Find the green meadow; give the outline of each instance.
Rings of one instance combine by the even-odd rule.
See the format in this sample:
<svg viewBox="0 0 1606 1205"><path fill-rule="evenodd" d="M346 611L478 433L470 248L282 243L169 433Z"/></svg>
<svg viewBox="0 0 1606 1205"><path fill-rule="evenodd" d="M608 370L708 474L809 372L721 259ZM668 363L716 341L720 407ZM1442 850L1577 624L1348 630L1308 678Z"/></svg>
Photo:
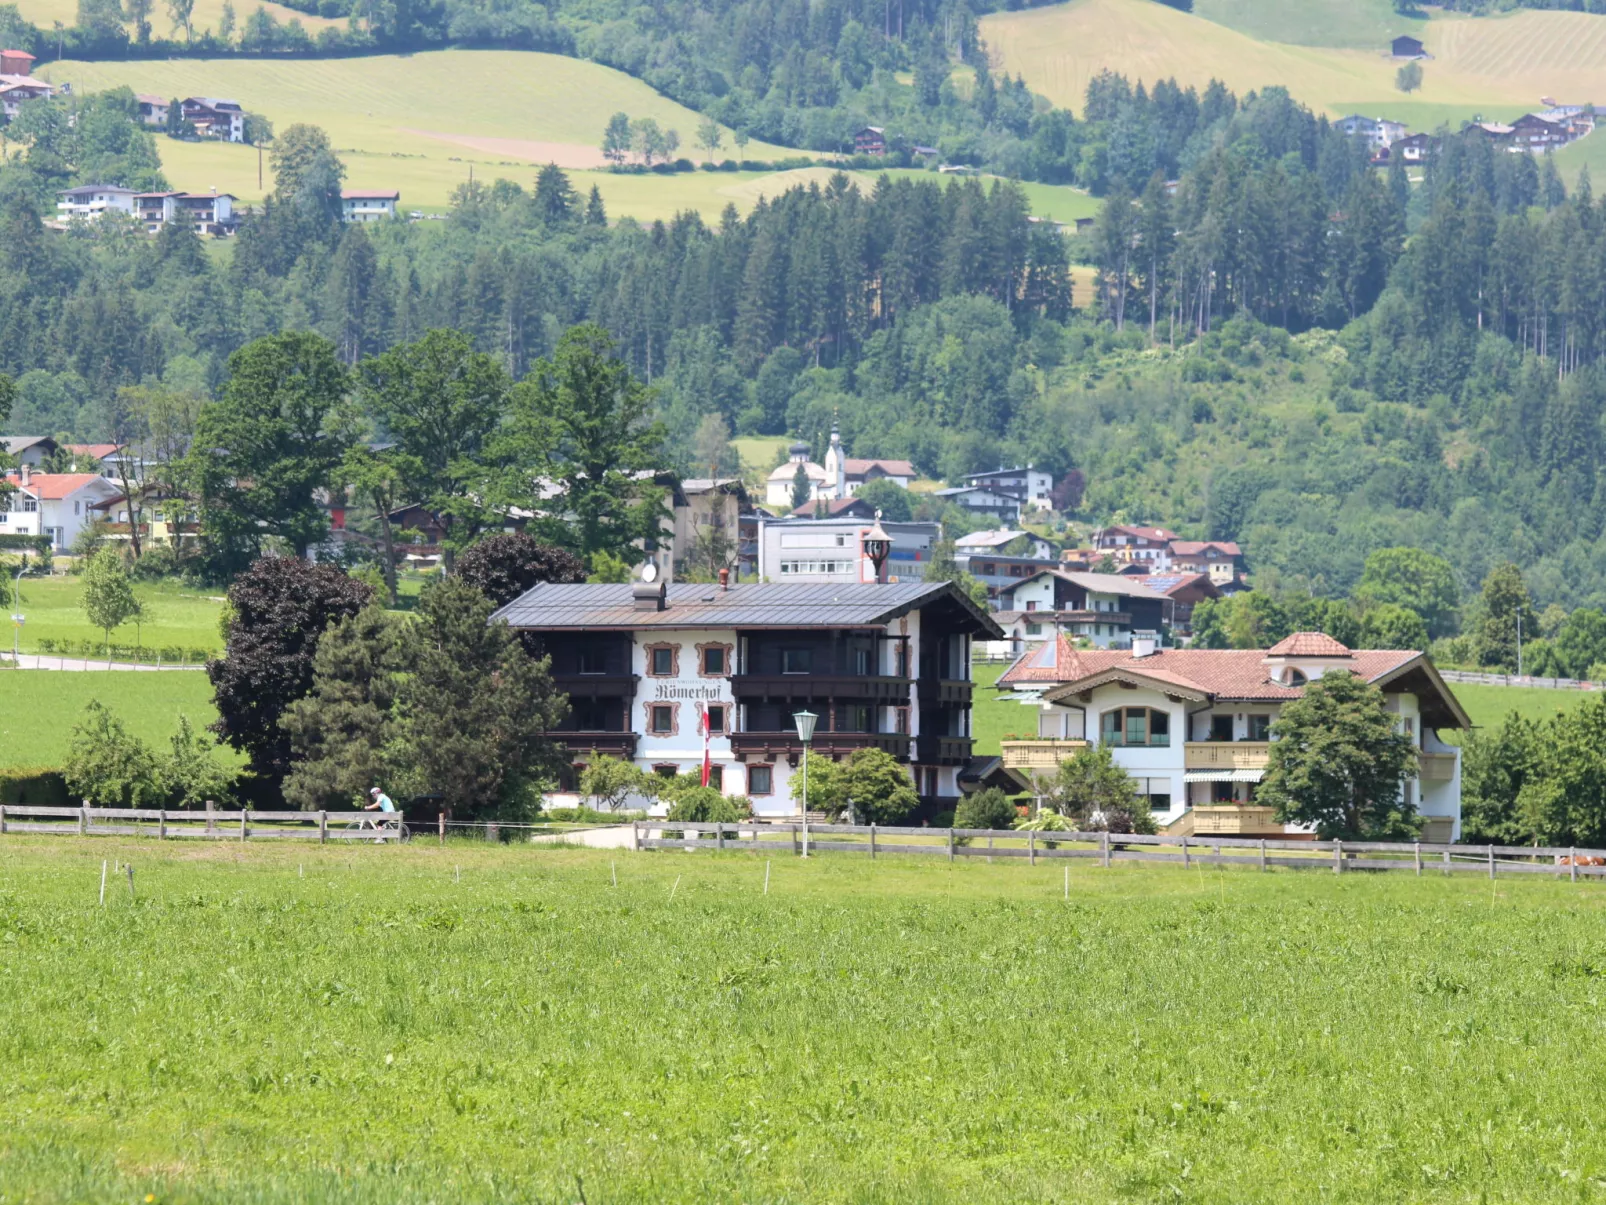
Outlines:
<svg viewBox="0 0 1606 1205"><path fill-rule="evenodd" d="M1604 892L1591 884L1136 866L1036 866L822 855L769 861L744 853L686 855L417 843L405 848L172 844L16 836L0 838L0 1063L0 1202L568 1202L1419 1201L1595 1199L1606 1172L1606 1102L1584 1069L1598 1044ZM137 900L117 878L96 905L102 859L133 863Z"/></svg>
<svg viewBox="0 0 1606 1205"><path fill-rule="evenodd" d="M128 622L110 631L112 645L140 645L145 648L180 647L193 650L221 651L223 643L219 625L223 594L185 586L172 579L133 583L133 590L142 605L141 623ZM26 617L20 633L20 649L25 652L41 651L40 640L101 643L104 633L89 622L82 605L83 579L75 575L54 575L47 578L24 577L21 581L19 606L10 610Z"/></svg>

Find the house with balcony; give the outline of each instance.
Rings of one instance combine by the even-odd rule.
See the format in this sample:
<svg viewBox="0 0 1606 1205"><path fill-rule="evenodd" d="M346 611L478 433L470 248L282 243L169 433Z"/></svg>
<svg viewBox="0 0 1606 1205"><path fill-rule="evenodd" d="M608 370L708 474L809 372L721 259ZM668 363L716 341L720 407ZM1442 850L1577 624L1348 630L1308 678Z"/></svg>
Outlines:
<svg viewBox="0 0 1606 1205"><path fill-rule="evenodd" d="M190 123L198 135L235 143L244 142L245 112L237 101L221 98L192 96L181 100L181 113L183 120Z"/></svg>
<svg viewBox="0 0 1606 1205"><path fill-rule="evenodd" d="M1072 572L1053 568L1040 570L999 592L1000 613L1024 613L1029 638L1038 635L1064 635L1085 640L1099 649L1129 647L1137 633L1159 634L1166 624L1167 598L1146 584L1146 578L1112 574ZM1042 625L1043 633L1031 633L1032 622Z"/></svg>
<svg viewBox="0 0 1606 1205"><path fill-rule="evenodd" d="M342 219L347 222L373 222L395 217L400 195L398 190L374 190L349 189L341 191Z"/></svg>
<svg viewBox="0 0 1606 1205"><path fill-rule="evenodd" d="M1000 636L996 623L952 583L818 584L792 582L709 585L658 581L628 584L540 584L495 613L552 659L550 672L570 701L571 713L554 735L566 747L576 772L597 754L622 758L666 776L700 769L705 754L698 719L707 710L712 783L727 795L746 795L760 818L791 818L800 813L791 796L791 778L800 771L804 749L793 717L804 710L818 717L808 755L839 760L862 748L879 748L906 764L917 792L934 809L957 802L960 775L971 761L971 642Z"/></svg>
<svg viewBox="0 0 1606 1205"><path fill-rule="evenodd" d="M966 486L983 489L1012 496L1026 509L1045 510L1053 509L1053 476L1048 472L1028 464L1024 467L1005 468L966 475L963 480Z"/></svg>
<svg viewBox="0 0 1606 1205"><path fill-rule="evenodd" d="M114 185L94 184L67 189L58 193L57 216L64 220L86 220L98 218L109 212L133 216L135 212L136 190Z"/></svg>
<svg viewBox="0 0 1606 1205"><path fill-rule="evenodd" d="M1276 822L1272 808L1256 805L1255 794L1269 764L1271 727L1285 705L1326 673L1350 672L1379 687L1398 728L1416 747L1420 773L1402 786L1405 800L1425 821L1423 840L1445 843L1460 835L1461 752L1440 734L1470 728L1470 719L1423 651L1351 649L1322 633L1298 633L1265 650L1168 650L1142 639L1123 652L1079 649L1063 637L1027 652L1000 677L998 685L1034 714L1036 738L1003 742L1002 765L1023 790L1031 791L1038 776L1052 774L1062 760L1089 745L1107 745L1147 800L1161 830L1176 834L1299 837L1308 831Z"/></svg>
<svg viewBox="0 0 1606 1205"><path fill-rule="evenodd" d="M1205 574L1217 588L1230 586L1246 575L1246 563L1240 545L1231 541L1195 541L1173 540L1168 545L1167 570L1185 574Z"/></svg>
<svg viewBox="0 0 1606 1205"><path fill-rule="evenodd" d="M1175 533L1163 528L1131 525L1113 525L1097 530L1092 537L1092 546L1100 555L1109 555L1119 564L1143 564L1152 571L1166 571L1171 567L1170 544L1177 539Z"/></svg>

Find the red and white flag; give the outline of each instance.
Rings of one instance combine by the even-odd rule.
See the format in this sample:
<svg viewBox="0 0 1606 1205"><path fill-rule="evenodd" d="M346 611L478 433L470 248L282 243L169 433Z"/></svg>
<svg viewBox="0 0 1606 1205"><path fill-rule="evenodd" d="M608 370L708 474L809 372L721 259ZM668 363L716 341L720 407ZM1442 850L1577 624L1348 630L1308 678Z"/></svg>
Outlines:
<svg viewBox="0 0 1606 1205"><path fill-rule="evenodd" d="M698 727L703 739L703 761L701 775L701 785L705 787L709 785L711 776L710 721L707 703L699 703L699 712Z"/></svg>

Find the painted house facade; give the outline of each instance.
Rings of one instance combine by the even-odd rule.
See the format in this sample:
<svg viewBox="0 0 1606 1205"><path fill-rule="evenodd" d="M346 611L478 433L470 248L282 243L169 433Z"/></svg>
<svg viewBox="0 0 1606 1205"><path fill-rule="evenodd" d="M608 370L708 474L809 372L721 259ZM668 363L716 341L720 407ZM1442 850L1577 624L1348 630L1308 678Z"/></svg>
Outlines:
<svg viewBox="0 0 1606 1205"><path fill-rule="evenodd" d="M1408 650L1353 650L1320 633L1298 633L1266 650L1163 650L1143 640L1124 653L1078 650L1062 638L1026 653L1000 677L998 686L1034 713L1036 738L1003 742L1003 766L1024 789L1083 746L1106 745L1149 802L1157 823L1167 832L1278 837L1308 832L1276 821L1271 809L1254 802L1269 761L1271 726L1287 703L1300 697L1306 685L1328 673L1349 672L1379 687L1397 727L1417 748L1419 775L1404 784L1404 798L1425 820L1424 841L1452 841L1460 832L1461 763L1459 750L1439 733L1469 729L1471 722L1424 652Z"/></svg>
<svg viewBox="0 0 1606 1205"><path fill-rule="evenodd" d="M342 191L342 219L347 222L373 222L395 217L401 193L395 190L353 190Z"/></svg>
<svg viewBox="0 0 1606 1205"><path fill-rule="evenodd" d="M1111 574L1069 572L1054 569L1041 571L999 593L999 610L1005 612L1042 613L1043 637L1058 635L1085 639L1098 649L1128 648L1139 633L1159 634L1166 621L1167 599L1146 585L1143 578Z"/></svg>
<svg viewBox="0 0 1606 1205"><path fill-rule="evenodd" d="M191 124L198 135L236 143L244 142L244 110L238 102L226 99L209 97L188 97L181 101L182 118Z"/></svg>
<svg viewBox="0 0 1606 1205"><path fill-rule="evenodd" d="M0 534L47 537L55 551L66 551L83 529L100 517L95 505L119 495L117 487L96 473L68 474L34 473L29 465L25 464L7 476L11 489L0 502L5 508L0 514Z"/></svg>
<svg viewBox="0 0 1606 1205"><path fill-rule="evenodd" d="M793 716L803 710L819 716L809 755L839 760L862 748L879 748L907 765L917 793L935 806L958 801L960 773L971 761L971 640L1000 636L998 626L951 583L832 585L741 583L727 587L658 581L619 585L538 585L493 616L530 635L551 660L554 680L570 697L571 713L555 736L568 748L576 772L596 755L610 755L664 775L699 771L705 754L698 719L708 709L711 782L725 794L749 796L758 817L780 819L800 814L790 788L804 755Z"/></svg>
<svg viewBox="0 0 1606 1205"><path fill-rule="evenodd" d="M82 186L64 190L58 194L57 216L65 220L85 220L97 218L109 212L133 216L136 208L135 201L137 194L135 190L113 185L96 184Z"/></svg>

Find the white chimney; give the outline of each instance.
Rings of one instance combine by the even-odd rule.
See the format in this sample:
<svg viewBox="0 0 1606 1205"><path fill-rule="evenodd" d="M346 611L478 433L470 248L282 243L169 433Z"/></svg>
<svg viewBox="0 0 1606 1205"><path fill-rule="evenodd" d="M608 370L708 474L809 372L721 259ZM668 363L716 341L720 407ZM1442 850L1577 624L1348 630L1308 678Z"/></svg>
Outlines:
<svg viewBox="0 0 1606 1205"><path fill-rule="evenodd" d="M1134 635L1132 642L1131 653L1134 659L1146 658L1160 651L1159 638L1152 634Z"/></svg>
<svg viewBox="0 0 1606 1205"><path fill-rule="evenodd" d="M20 482L21 486L26 487L30 486L31 472L30 466L26 461L20 465Z"/></svg>

